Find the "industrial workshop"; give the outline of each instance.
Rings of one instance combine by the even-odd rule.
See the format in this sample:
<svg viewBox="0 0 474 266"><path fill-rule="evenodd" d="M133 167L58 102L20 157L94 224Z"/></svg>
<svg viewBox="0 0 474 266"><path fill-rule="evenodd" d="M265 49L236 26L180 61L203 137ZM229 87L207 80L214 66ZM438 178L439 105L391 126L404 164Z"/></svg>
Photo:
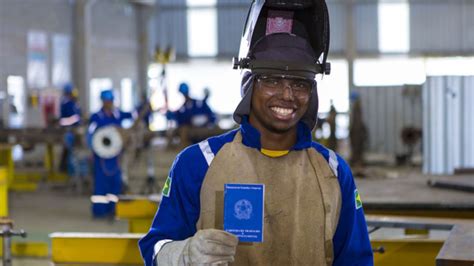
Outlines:
<svg viewBox="0 0 474 266"><path fill-rule="evenodd" d="M271 266L303 265L370 266L474 266L474 0L15 0L0 0L0 266L200 265Z"/></svg>

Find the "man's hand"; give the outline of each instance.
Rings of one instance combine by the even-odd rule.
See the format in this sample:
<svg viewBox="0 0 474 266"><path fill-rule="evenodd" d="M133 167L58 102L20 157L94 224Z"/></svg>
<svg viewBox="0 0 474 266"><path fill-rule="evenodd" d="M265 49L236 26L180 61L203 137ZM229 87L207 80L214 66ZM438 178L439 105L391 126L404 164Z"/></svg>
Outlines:
<svg viewBox="0 0 474 266"><path fill-rule="evenodd" d="M156 265L162 266L163 265L177 266L188 265L226 265L231 262L233 262L238 242L238 238L231 234L221 230L213 229L206 229L199 231L193 236L181 241L172 241L163 245L156 258Z"/></svg>
<svg viewBox="0 0 474 266"><path fill-rule="evenodd" d="M238 241L237 237L225 231L214 229L199 230L193 237L191 237L183 254L186 264L226 264L234 261L234 257Z"/></svg>

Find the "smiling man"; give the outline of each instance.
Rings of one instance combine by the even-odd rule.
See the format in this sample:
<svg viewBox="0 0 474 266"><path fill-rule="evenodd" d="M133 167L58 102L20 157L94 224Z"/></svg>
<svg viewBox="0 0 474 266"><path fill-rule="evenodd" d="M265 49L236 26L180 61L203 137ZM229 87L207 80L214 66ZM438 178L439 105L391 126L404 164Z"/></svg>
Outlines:
<svg viewBox="0 0 474 266"><path fill-rule="evenodd" d="M326 62L329 40L327 11L324 0L278 1L255 1L252 6L243 39L243 44L250 44L241 59L235 62L236 66L244 69L242 81L242 99L234 113L234 120L240 124L239 128L220 136L213 137L187 148L178 155L172 167L164 189L161 203L150 230L146 236L140 240L140 249L146 265L208 265L212 264L253 265L373 265L372 252L369 240L361 202L350 169L341 157L319 144L312 141L311 130L316 124L318 108L318 98L315 74L329 73ZM224 230L223 188L229 184L260 184L265 186L263 209L263 243L240 243L237 237Z"/></svg>

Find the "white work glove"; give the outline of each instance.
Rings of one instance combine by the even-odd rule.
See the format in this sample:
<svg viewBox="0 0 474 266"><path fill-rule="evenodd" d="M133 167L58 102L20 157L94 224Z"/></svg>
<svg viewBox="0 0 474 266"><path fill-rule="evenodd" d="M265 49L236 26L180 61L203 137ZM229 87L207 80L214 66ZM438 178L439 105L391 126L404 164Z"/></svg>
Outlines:
<svg viewBox="0 0 474 266"><path fill-rule="evenodd" d="M157 265L171 265L175 266L188 265L226 265L230 262L233 262L238 242L238 238L231 234L221 230L213 229L205 229L197 232L194 236L182 241L173 241L165 244L158 253L156 259Z"/></svg>

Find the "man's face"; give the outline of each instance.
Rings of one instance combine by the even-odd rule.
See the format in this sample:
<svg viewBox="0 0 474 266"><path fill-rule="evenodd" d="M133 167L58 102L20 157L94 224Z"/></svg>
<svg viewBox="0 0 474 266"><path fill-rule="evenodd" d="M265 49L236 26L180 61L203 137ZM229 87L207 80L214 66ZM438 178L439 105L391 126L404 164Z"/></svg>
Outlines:
<svg viewBox="0 0 474 266"><path fill-rule="evenodd" d="M262 75L257 77L254 86L251 104L251 109L249 118L252 125L261 131L266 130L275 133L284 133L296 128L297 123L304 115L308 109L312 86L311 81L301 78L285 76Z"/></svg>
<svg viewBox="0 0 474 266"><path fill-rule="evenodd" d="M109 100L104 100L103 103L103 108L106 110L113 110L114 104L113 106L113 101Z"/></svg>

